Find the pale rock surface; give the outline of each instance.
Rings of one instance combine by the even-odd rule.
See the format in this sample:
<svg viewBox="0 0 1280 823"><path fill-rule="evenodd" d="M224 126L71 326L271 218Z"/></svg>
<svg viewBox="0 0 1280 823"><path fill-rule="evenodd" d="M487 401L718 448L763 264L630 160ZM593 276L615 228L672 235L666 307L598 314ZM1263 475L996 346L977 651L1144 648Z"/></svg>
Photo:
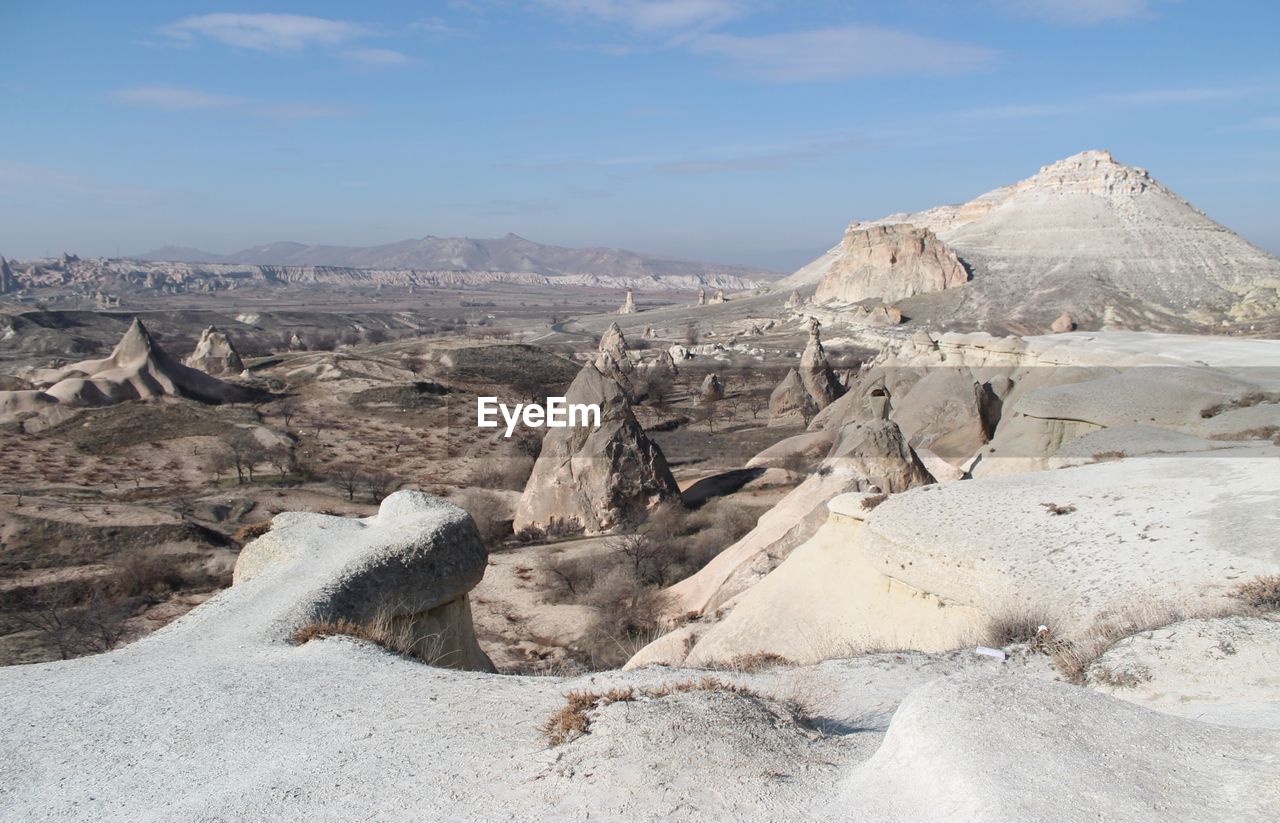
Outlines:
<svg viewBox="0 0 1280 823"><path fill-rule="evenodd" d="M835 301L854 303L873 298L890 304L918 294L963 286L968 280L968 272L952 250L927 228L920 228L905 223L894 225L851 226L845 234L839 259L819 284L814 297L815 302Z"/></svg>
<svg viewBox="0 0 1280 823"><path fill-rule="evenodd" d="M244 364L228 335L220 331L215 326L209 326L203 331L194 351L185 361L185 365L215 376L233 376L238 375L245 370Z"/></svg>
<svg viewBox="0 0 1280 823"><path fill-rule="evenodd" d="M1054 333L1066 333L1076 330L1076 324L1071 315L1063 312L1051 325L1051 331Z"/></svg>
<svg viewBox="0 0 1280 823"><path fill-rule="evenodd" d="M79 362L60 369L38 370L31 375L32 382L44 388L25 391L0 392L0 413L10 415L50 412L58 406L70 407L105 406L132 400L142 400L168 396L183 397L211 404L245 402L257 396L256 392L220 380L183 364L171 357L153 340L141 321L136 317L108 358Z"/></svg>
<svg viewBox="0 0 1280 823"><path fill-rule="evenodd" d="M723 551L697 573L669 588L673 614L711 613L770 573L795 547L811 537L827 519L826 503L839 494L876 489L889 495L933 481L910 449L895 423L881 420L852 424L836 432L821 434L832 437L830 449L817 470L761 517L752 531Z"/></svg>
<svg viewBox="0 0 1280 823"><path fill-rule="evenodd" d="M660 448L648 438L633 414L623 387L593 363L583 367L566 393L567 404L599 404L602 424L598 428L574 427L548 429L540 453L516 509L514 527L517 532L529 526L545 528L555 522L577 526L589 533L604 532L636 517L661 502L678 497L678 489Z"/></svg>
<svg viewBox="0 0 1280 823"><path fill-rule="evenodd" d="M637 309L634 301L633 290L629 287L626 292L624 303L618 311L618 315L628 315L637 313Z"/></svg>
<svg viewBox="0 0 1280 823"><path fill-rule="evenodd" d="M1125 638L1102 655L1087 671L1089 685L1107 694L1154 710L1221 725L1280 729L1280 665L1280 621L1273 617L1234 616L1217 619L1190 619Z"/></svg>
<svg viewBox="0 0 1280 823"><path fill-rule="evenodd" d="M1280 772L1275 769L1280 734L1267 730L1230 730L1160 714L1061 683L1048 683L1026 677L985 672L937 680L911 693L899 707L883 744L872 758L838 788L836 800L815 814L842 818L851 807L881 823L1049 821L1087 823L1105 819L1181 823L1273 820L1280 805Z"/></svg>
<svg viewBox="0 0 1280 823"><path fill-rule="evenodd" d="M798 370L806 391L816 408L820 410L831 404L844 393L844 388L839 382L831 368L821 341L820 324L815 320L811 320L808 341L802 354Z"/></svg>
<svg viewBox="0 0 1280 823"><path fill-rule="evenodd" d="M1225 322L1247 323L1280 315L1280 261L1208 218L1140 168L1119 164L1107 151L1087 151L1043 167L1036 175L958 206L944 206L913 214L899 214L850 226L851 233L905 224L934 233L969 269L973 278L966 286L909 297L903 307L909 315L937 326L1032 333L1047 328L1064 311L1078 324L1166 330L1214 330ZM777 284L778 289L822 282L842 267L862 259L857 255L847 261L843 244Z"/></svg>
<svg viewBox="0 0 1280 823"><path fill-rule="evenodd" d="M700 387L700 399L702 403L711 403L724 399L725 393L725 386L717 373L709 373L704 378Z"/></svg>
<svg viewBox="0 0 1280 823"><path fill-rule="evenodd" d="M791 368L770 394L769 405L769 426L779 426L796 424L814 416L818 409L809 394L799 373L795 368Z"/></svg>

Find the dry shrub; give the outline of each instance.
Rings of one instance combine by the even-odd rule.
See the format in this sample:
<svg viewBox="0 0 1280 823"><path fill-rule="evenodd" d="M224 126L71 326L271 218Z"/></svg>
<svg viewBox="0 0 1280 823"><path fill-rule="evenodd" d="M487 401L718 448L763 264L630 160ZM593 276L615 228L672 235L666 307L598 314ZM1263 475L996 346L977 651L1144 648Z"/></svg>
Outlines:
<svg viewBox="0 0 1280 823"><path fill-rule="evenodd" d="M1125 452L1118 450L1111 450L1095 453L1091 456L1094 462L1105 462L1123 459L1127 456Z"/></svg>
<svg viewBox="0 0 1280 823"><path fill-rule="evenodd" d="M470 471L467 477L466 485L482 488L513 490L519 491L523 490L531 474L535 461L534 455L530 455L521 447L516 447L521 449L521 453L508 457L491 457L484 459ZM534 448L541 446L535 441Z"/></svg>
<svg viewBox="0 0 1280 823"><path fill-rule="evenodd" d="M1090 669L1095 661L1122 639L1144 632L1155 630L1192 617L1204 617L1221 616L1222 611L1193 614L1171 604L1151 601L1130 607L1117 614L1102 616L1086 631L1069 640L1056 643L1051 653L1056 669L1070 682L1081 686L1087 682Z"/></svg>
<svg viewBox="0 0 1280 823"><path fill-rule="evenodd" d="M566 694L566 705L553 714L538 728L552 747L569 742L590 732L590 712L614 703L648 699L661 699L675 694L702 691L728 693L763 701L764 696L744 686L725 682L713 677L705 677L700 679L668 683L655 687L642 688L632 687L616 687L603 692L572 691Z"/></svg>
<svg viewBox="0 0 1280 823"><path fill-rule="evenodd" d="M861 499L860 504L861 508L868 510L874 509L886 500L889 495L881 493L865 496Z"/></svg>
<svg viewBox="0 0 1280 823"><path fill-rule="evenodd" d="M123 553L114 558L110 577L107 584L108 593L118 598L130 598L169 592L180 588L187 582L172 558L141 550L136 550Z"/></svg>
<svg viewBox="0 0 1280 823"><path fill-rule="evenodd" d="M410 621L397 618L385 610L378 613L370 624L359 624L346 619L314 621L297 629L289 639L296 645L302 645L312 640L335 636L345 636L373 643L391 652L432 665L447 665L449 653L444 650L445 641L442 635L434 634L422 635L413 630Z"/></svg>
<svg viewBox="0 0 1280 823"><path fill-rule="evenodd" d="M717 668L724 668L732 671L746 673L754 673L790 665L790 661L784 656L770 652L755 652L734 657L726 664Z"/></svg>
<svg viewBox="0 0 1280 823"><path fill-rule="evenodd" d="M1231 594L1252 608L1265 612L1280 611L1280 575L1269 575L1258 577L1240 584Z"/></svg>
<svg viewBox="0 0 1280 823"><path fill-rule="evenodd" d="M496 494L476 489L468 489L459 493L454 501L459 506L467 511L475 523L481 538L487 546L511 536L511 516L505 501Z"/></svg>
<svg viewBox="0 0 1280 823"><path fill-rule="evenodd" d="M1049 502L1044 502L1039 504L1046 509L1050 515L1059 516L1069 514L1076 511L1076 506L1072 503L1065 506Z"/></svg>
<svg viewBox="0 0 1280 823"><path fill-rule="evenodd" d="M236 531L233 537L237 542L243 545L255 539L264 535L272 529L272 522L268 520L258 523L246 524Z"/></svg>
<svg viewBox="0 0 1280 823"><path fill-rule="evenodd" d="M1017 644L1028 644L1036 651L1050 652L1047 646L1054 620L1048 613L1026 605L1019 605L997 612L989 618L982 635L981 644L998 649Z"/></svg>

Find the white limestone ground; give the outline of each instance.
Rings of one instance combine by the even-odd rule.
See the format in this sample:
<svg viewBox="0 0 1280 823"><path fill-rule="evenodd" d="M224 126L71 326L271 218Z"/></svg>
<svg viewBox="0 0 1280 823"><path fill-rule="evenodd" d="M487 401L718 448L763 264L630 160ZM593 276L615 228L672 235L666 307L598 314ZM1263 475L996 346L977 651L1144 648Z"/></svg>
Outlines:
<svg viewBox="0 0 1280 823"><path fill-rule="evenodd" d="M1047 683L1043 658L1016 658L1002 664L972 655L886 655L728 678L756 689L761 697L712 691L638 700L594 710L588 735L551 749L537 727L564 702L564 691L679 681L697 673L655 669L564 680L505 677L432 668L348 639L316 640L297 648L286 641L294 628L323 614L362 619L373 602L411 598L429 589L433 601L466 584L476 545L470 523L456 508L408 492L389 497L378 516L361 522L313 515L281 515L275 525L276 536L250 553L235 586L164 629L127 648L95 657L0 670L4 731L0 738L0 819L13 820L461 819L776 819L788 817L883 820L886 807L908 819L943 819L947 810L997 809L985 819L1028 819L1051 806L1045 790L1065 772L1097 776L1101 764L1122 757L1130 780L1105 782L1080 795L1059 819L1179 819L1176 809L1188 809L1204 820L1266 820L1276 814L1276 734L1252 729L1221 730L1155 714L1086 690ZM782 701L799 699L814 722L798 722ZM912 695L887 727L889 745L872 757L895 706ZM941 780L921 790L918 777L926 774ZM1198 766L1195 779L1184 779L1188 762ZM1233 804L1206 804L1234 792Z"/></svg>
<svg viewBox="0 0 1280 823"><path fill-rule="evenodd" d="M1280 729L1280 620L1275 618L1234 616L1218 619L1191 619L1124 639L1099 658L1088 671L1089 684L1100 691L1159 711L1222 725Z"/></svg>

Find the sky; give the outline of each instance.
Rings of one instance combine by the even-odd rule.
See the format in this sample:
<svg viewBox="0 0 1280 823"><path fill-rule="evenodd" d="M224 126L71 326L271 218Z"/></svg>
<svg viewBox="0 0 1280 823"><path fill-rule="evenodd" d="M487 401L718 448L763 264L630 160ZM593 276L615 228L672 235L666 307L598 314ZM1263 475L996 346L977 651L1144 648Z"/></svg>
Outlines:
<svg viewBox="0 0 1280 823"><path fill-rule="evenodd" d="M1084 149L1108 148L1120 162L1142 166L1210 216L1275 254L1280 245L1280 3L1189 0L899 0L895 3L749 0L467 0L362 2L79 2L0 0L0 254L18 258L59 254L128 255L171 244L222 253L276 240L364 246L426 235L494 237L513 232L543 243L621 247L650 253L792 270L836 243L848 221L968 199Z"/></svg>

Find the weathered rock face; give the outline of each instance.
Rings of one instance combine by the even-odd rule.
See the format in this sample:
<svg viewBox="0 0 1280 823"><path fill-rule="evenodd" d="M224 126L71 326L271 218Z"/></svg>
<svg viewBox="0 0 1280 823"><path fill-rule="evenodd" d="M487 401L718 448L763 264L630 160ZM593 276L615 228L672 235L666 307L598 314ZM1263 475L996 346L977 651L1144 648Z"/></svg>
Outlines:
<svg viewBox="0 0 1280 823"><path fill-rule="evenodd" d="M602 336L599 345L599 351L608 353L619 363L627 359L627 353L628 349L625 337L620 327L615 322L610 324Z"/></svg>
<svg viewBox="0 0 1280 823"><path fill-rule="evenodd" d="M656 339L657 335L656 330L650 325L646 325L645 329L643 333L642 338L648 340Z"/></svg>
<svg viewBox="0 0 1280 823"><path fill-rule="evenodd" d="M637 313L637 309L634 300L633 292L631 288L628 288L623 306L619 309L618 314L621 315L628 315Z"/></svg>
<svg viewBox="0 0 1280 823"><path fill-rule="evenodd" d="M1075 330L1076 324L1071 315L1067 313L1062 313L1051 325L1051 331L1055 333L1067 333Z"/></svg>
<svg viewBox="0 0 1280 823"><path fill-rule="evenodd" d="M704 403L716 402L723 399L725 395L725 388L721 379L718 374L713 373L706 375L701 385L700 392L701 401Z"/></svg>
<svg viewBox="0 0 1280 823"><path fill-rule="evenodd" d="M807 392L817 409L824 408L842 395L844 390L830 367L820 338L819 325L816 320L811 322L809 340L801 358L799 372Z"/></svg>
<svg viewBox="0 0 1280 823"><path fill-rule="evenodd" d="M797 424L813 417L817 410L811 399L797 370L792 368L770 395L769 406L769 426L776 426Z"/></svg>
<svg viewBox="0 0 1280 823"><path fill-rule="evenodd" d="M709 301L710 304L721 304L727 301L725 294L723 289L717 289Z"/></svg>
<svg viewBox="0 0 1280 823"><path fill-rule="evenodd" d="M112 405L130 400L145 399L166 395L183 397L211 404L245 402L260 396L258 392L225 382L203 372L184 365L168 355L152 338L142 322L136 317L109 357L99 360L82 361L60 369L37 370L31 374L32 382L42 388L18 392L0 392L0 420L33 411L52 412L59 406L76 407Z"/></svg>
<svg viewBox="0 0 1280 823"><path fill-rule="evenodd" d="M514 527L518 531L528 527L546 528L554 524L581 528L589 533L599 533L636 518L655 505L678 497L679 491L660 448L649 439L633 415L625 392L617 382L591 364L584 367L565 394L568 404L598 403L602 412L600 428L573 427L548 430L540 454L515 512Z"/></svg>
<svg viewBox="0 0 1280 823"><path fill-rule="evenodd" d="M806 301L799 295L798 291L794 290L793 289L784 305L784 308L789 309L795 309L805 305Z"/></svg>
<svg viewBox="0 0 1280 823"><path fill-rule="evenodd" d="M210 326L203 331L192 355L185 360L186 365L216 376L226 375L231 376L237 375L244 371L245 366L229 337L214 326Z"/></svg>
<svg viewBox="0 0 1280 823"><path fill-rule="evenodd" d="M236 563L233 591L257 578L291 577L310 582L317 590L294 596L297 605L289 604L283 595L276 595L280 609L292 615L280 625L300 628L305 622L346 620L359 625L380 625L394 633L422 639L415 651L433 659L435 666L493 672L492 664L476 642L467 593L482 579L488 555L469 516L459 508L417 492L401 491L386 497L374 518L359 520L304 513L285 513L274 518L271 531L245 546ZM328 580L316 571L327 572Z"/></svg>
<svg viewBox="0 0 1280 823"><path fill-rule="evenodd" d="M17 284L10 266L8 262L4 257L0 256L0 294L8 294L17 290Z"/></svg>
<svg viewBox="0 0 1280 823"><path fill-rule="evenodd" d="M872 233L905 231L931 232L961 259L973 278L967 287L920 292L904 308L913 319L939 329L984 330L995 333L1042 334L1063 311L1085 328L1220 332L1223 322L1256 325L1280 315L1280 261L1208 218L1141 168L1123 165L1105 151L1086 151L1041 168L1038 174L956 206L945 206L850 225L843 245L775 285L780 289L824 282L826 298L855 299L879 296L892 302L893 296L878 289L840 291L841 274L865 273L849 282L869 285L888 258L873 251ZM948 269L946 253L930 259L931 278ZM868 265L874 257L881 267Z"/></svg>
<svg viewBox="0 0 1280 823"><path fill-rule="evenodd" d="M706 305L707 300L705 288L698 288L698 296L697 305L701 306Z"/></svg>
<svg viewBox="0 0 1280 823"><path fill-rule="evenodd" d="M861 227L857 223L846 232L840 259L819 285L814 299L819 302L830 300L854 302L872 298L891 303L917 294L939 291L964 285L968 280L968 273L961 261L931 230L906 224Z"/></svg>
<svg viewBox="0 0 1280 823"><path fill-rule="evenodd" d="M895 423L888 421L852 423L830 437L830 448L820 467L759 520L756 527L736 543L724 550L699 572L669 588L673 615L691 612L710 614L767 575L797 546L812 536L827 518L826 501L846 492L870 492L896 493L934 480L913 452ZM825 439L798 441L805 449Z"/></svg>

